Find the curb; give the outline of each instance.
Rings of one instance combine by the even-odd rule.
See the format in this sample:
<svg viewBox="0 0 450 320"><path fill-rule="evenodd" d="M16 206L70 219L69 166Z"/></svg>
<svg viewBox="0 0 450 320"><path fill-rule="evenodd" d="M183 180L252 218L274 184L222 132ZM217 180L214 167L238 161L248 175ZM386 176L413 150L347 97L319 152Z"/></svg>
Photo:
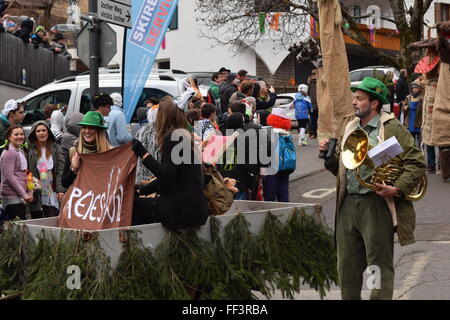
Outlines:
<svg viewBox="0 0 450 320"><path fill-rule="evenodd" d="M298 176L292 177L294 178L289 179L289 182L292 182L312 175L326 170L325 168L321 168L323 169L319 169L302 174L301 174Z"/></svg>

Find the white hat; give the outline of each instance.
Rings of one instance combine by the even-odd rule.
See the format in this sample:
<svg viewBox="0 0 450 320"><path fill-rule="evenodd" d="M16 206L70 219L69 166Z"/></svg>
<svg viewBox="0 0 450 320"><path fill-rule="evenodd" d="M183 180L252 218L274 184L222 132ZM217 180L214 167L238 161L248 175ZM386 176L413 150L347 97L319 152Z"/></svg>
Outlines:
<svg viewBox="0 0 450 320"><path fill-rule="evenodd" d="M13 111L17 110L18 106L17 101L10 99L5 103L4 108L2 112L3 115L8 116L8 114L12 111Z"/></svg>
<svg viewBox="0 0 450 320"><path fill-rule="evenodd" d="M122 107L122 98L121 94L115 92L110 95L110 96L113 100L114 105L121 107Z"/></svg>
<svg viewBox="0 0 450 320"><path fill-rule="evenodd" d="M271 114L274 115L278 116L285 119L290 119L287 115L287 109L283 108L272 108L272 110Z"/></svg>
<svg viewBox="0 0 450 320"><path fill-rule="evenodd" d="M308 89L309 89L307 85L303 84L301 84L298 86L298 90L299 92L308 93Z"/></svg>

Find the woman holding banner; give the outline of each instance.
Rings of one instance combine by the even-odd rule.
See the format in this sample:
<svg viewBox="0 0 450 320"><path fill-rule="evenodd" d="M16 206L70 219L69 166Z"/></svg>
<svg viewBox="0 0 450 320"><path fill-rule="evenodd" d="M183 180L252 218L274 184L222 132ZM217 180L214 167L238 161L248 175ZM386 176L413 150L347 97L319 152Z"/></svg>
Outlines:
<svg viewBox="0 0 450 320"><path fill-rule="evenodd" d="M59 203L62 199L64 195L64 189L61 182L64 166L64 156L61 146L56 143L56 140L47 122L43 120L34 123L28 138L30 143L29 149L27 157L28 163L28 169L32 175L40 180L41 187L40 190L35 190L33 196L35 201L30 204L30 213L32 219L47 217L57 216L59 211Z"/></svg>
<svg viewBox="0 0 450 320"><path fill-rule="evenodd" d="M63 187L68 188L74 181L82 163L81 161L80 154L89 154L106 152L112 148L109 143L106 137L106 130L108 128L104 125L104 121L102 116L99 112L89 111L84 116L81 122L77 124L81 126L80 135L77 144L73 147L69 149L68 159L66 160L62 182Z"/></svg>
<svg viewBox="0 0 450 320"><path fill-rule="evenodd" d="M155 125L156 131L156 142L161 154L161 162L157 161L145 148L139 140L133 139L132 149L138 157L142 158L142 163L155 175L156 179L136 191L140 195L158 194L153 198L135 198L132 225L160 222L169 230L174 230L197 227L205 223L209 215L206 201L203 191L204 177L199 156L195 150L192 136L188 130L188 126L183 107L175 104L171 98L167 97L161 100Z"/></svg>

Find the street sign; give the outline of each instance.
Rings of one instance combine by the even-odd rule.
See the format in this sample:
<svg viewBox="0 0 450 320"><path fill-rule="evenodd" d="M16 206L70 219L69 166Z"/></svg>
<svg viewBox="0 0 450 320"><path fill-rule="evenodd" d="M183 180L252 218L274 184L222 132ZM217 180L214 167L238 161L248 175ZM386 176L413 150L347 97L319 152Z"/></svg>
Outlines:
<svg viewBox="0 0 450 320"><path fill-rule="evenodd" d="M106 67L111 60L117 52L117 48L116 33L106 22L100 22L100 27L101 31L99 36L100 38L99 43L99 47L100 67ZM89 24L86 24L78 36L78 43L77 47L78 51L78 56L83 63L89 68Z"/></svg>
<svg viewBox="0 0 450 320"><path fill-rule="evenodd" d="M126 27L131 29L131 0L97 0L97 13L98 19L114 24Z"/></svg>

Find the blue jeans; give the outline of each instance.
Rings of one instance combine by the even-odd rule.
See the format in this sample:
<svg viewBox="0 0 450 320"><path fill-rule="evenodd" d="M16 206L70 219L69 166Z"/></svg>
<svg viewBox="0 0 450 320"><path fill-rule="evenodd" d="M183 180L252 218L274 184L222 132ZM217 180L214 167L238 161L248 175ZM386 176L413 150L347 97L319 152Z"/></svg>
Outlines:
<svg viewBox="0 0 450 320"><path fill-rule="evenodd" d="M235 195L234 199L237 200L247 200L247 193L245 192L239 192Z"/></svg>

